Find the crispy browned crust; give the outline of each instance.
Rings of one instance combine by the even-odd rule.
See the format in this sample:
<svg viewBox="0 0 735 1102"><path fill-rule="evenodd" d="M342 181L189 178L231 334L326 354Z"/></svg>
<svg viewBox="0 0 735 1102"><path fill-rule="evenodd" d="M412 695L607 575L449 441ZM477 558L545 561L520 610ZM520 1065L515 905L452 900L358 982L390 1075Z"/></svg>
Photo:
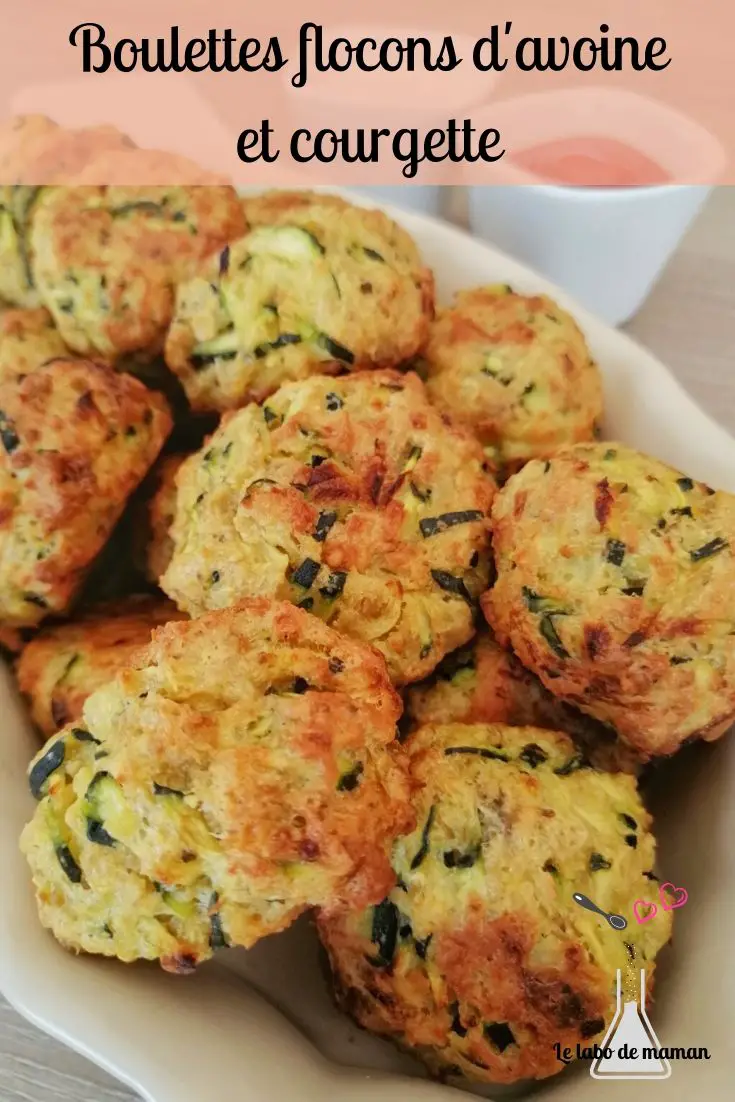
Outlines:
<svg viewBox="0 0 735 1102"><path fill-rule="evenodd" d="M591 357L584 336L572 317L545 295L522 295L501 284L460 291L450 306L439 311L422 356L427 374L427 390L432 401L477 434L499 471L506 474L521 467L528 459L552 454L559 447L591 439L602 412L602 390L600 374Z"/></svg>
<svg viewBox="0 0 735 1102"><path fill-rule="evenodd" d="M172 620L185 618L172 603L156 597L132 597L113 604L96 607L77 620L47 628L39 633L24 649L16 665L18 686L27 699L33 721L46 737L67 724L79 719L85 701L89 695L131 663L136 652L149 643L153 629Z"/></svg>
<svg viewBox="0 0 735 1102"><path fill-rule="evenodd" d="M515 727L534 726L567 733L594 766L603 770L638 773L641 768L640 759L612 730L552 695L535 675L523 667L513 653L500 647L489 630L481 628L476 637L464 647L446 656L428 680L407 688L404 695L405 705L402 729L412 730L427 724L466 723L500 723Z"/></svg>
<svg viewBox="0 0 735 1102"><path fill-rule="evenodd" d="M157 455L172 425L166 402L130 376L117 374L110 368L87 361L57 359L19 381L14 380L0 386L3 446L0 450L0 549L3 555L0 576L0 620L12 626L31 626L52 612L64 612L74 596L89 565L104 544L129 497Z"/></svg>
<svg viewBox="0 0 735 1102"><path fill-rule="evenodd" d="M43 308L33 309L11 309L0 311L0 384L23 377L50 360L68 355L68 351L54 325L50 314Z"/></svg>
<svg viewBox="0 0 735 1102"><path fill-rule="evenodd" d="M190 614L234 604L241 596L263 594L303 604L342 632L375 645L384 654L396 684L416 680L430 673L444 654L465 642L473 632L473 602L488 578L488 512L496 484L485 471L481 447L469 434L446 422L427 400L419 377L384 370L333 379L319 377L282 387L262 409L252 405L226 418L200 452L188 459L178 473L177 513L172 532L176 551L160 584Z"/></svg>
<svg viewBox="0 0 735 1102"><path fill-rule="evenodd" d="M306 907L357 908L379 900L395 883L389 857L393 839L413 826L406 756L393 737L401 706L380 655L339 635L321 621L288 604L259 599L191 621L171 622L155 630L151 641L117 677L86 700L81 721L56 735L57 766L35 791L42 802L21 843L33 870L42 922L69 948L133 959L158 959L171 971L189 970L223 944L250 946L261 937L287 927ZM84 877L79 883L69 878L52 845L56 829ZM92 781L112 789L112 798L95 803ZM210 919L215 913L219 924L215 942ZM97 815L92 837L87 824L89 814ZM101 829L113 839L98 843Z"/></svg>
<svg viewBox="0 0 735 1102"><path fill-rule="evenodd" d="M605 774L576 764L574 745L563 735L535 728L453 724L423 727L407 740L417 817L415 832L394 844L393 861L399 884L380 905L366 911L318 916L318 930L329 955L338 1003L362 1026L414 1050L436 1073L504 1083L544 1078L563 1070L553 1048L598 1043L615 1010L615 969L622 969L626 987L640 966L652 974L654 957L670 936L671 914L664 912L662 926L629 924L623 936L572 901L574 890L586 894L608 910L630 916L634 899L645 894L655 847L649 820L631 776Z"/></svg>
<svg viewBox="0 0 735 1102"><path fill-rule="evenodd" d="M562 451L548 463L535 462L511 479L493 506L493 542L499 579L481 602L501 644L511 645L525 666L534 671L553 694L615 728L643 759L670 754L693 737L716 739L735 718L735 637L723 628L723 613L735 600L735 496L714 491L657 461L619 444L593 444Z"/></svg>
<svg viewBox="0 0 735 1102"><path fill-rule="evenodd" d="M331 873L342 870L319 903L324 907L359 906L362 898L378 899L393 877L388 859L389 839L414 822L405 802L408 795L399 748L384 749L393 741L402 704L391 686L382 657L370 648L339 635L317 618L289 604L257 599L245 600L230 610L204 615L196 620L170 623L154 632L151 644L136 664L158 668L165 679L183 659L190 668L195 698L213 674L212 696L224 707L240 697L245 669L258 699L257 710L268 712L285 725L285 740L280 747L259 747L246 738L234 752L225 754L231 767L226 778L214 771L207 802L227 835L233 867L245 873L255 852L260 856L252 875L266 880L291 860L315 860ZM206 713L192 717L191 727L180 732L168 753L167 716L161 715L163 727L153 736L165 769L184 766L209 724ZM278 769L274 755L288 748L318 770L320 792L278 790ZM365 760L365 774L347 802L338 788L338 760L341 755ZM146 766L134 749L128 762L133 770ZM307 689L288 696L298 677L306 679ZM207 670L207 655L212 665L214 638L217 643L216 666ZM242 816L242 808L257 809L257 815ZM272 709L261 697L273 695ZM209 751L216 760L216 745Z"/></svg>

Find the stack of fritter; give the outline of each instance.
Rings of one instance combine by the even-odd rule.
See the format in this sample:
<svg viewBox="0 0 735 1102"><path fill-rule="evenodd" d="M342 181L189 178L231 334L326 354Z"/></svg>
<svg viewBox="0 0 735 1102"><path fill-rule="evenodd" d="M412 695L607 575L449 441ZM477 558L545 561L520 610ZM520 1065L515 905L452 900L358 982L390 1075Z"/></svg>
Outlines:
<svg viewBox="0 0 735 1102"><path fill-rule="evenodd" d="M672 927L668 911L646 927L632 923L632 903L656 877L651 820L637 789L640 769L694 738L717 738L735 717L734 500L620 444L594 442L603 419L601 378L580 329L555 302L498 285L463 291L435 316L434 278L409 235L386 216L326 194L286 192L240 200L231 188L106 129L68 133L36 117L0 132L0 294L10 303L0 322L0 620L32 718L49 740L29 768L36 811L22 835L43 922L66 948L188 972L219 949L252 945L312 908L330 961L337 1000L360 1024L416 1051L438 1073L503 1083L560 1072L553 1045L599 1040L614 1013L616 970L653 968ZM573 902L575 891L631 919L623 933ZM210 416L207 439L195 414Z"/></svg>

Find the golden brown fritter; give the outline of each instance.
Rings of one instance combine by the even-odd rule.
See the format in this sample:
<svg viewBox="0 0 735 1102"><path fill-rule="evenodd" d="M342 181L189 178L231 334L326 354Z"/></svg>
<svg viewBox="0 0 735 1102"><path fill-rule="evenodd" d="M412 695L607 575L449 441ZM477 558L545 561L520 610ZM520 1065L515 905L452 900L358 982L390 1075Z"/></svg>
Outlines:
<svg viewBox="0 0 735 1102"><path fill-rule="evenodd" d="M131 667L87 699L81 725L66 728L46 745L29 772L31 789L41 803L22 837L22 848L31 864L41 920L68 949L131 959L159 959L168 970L187 971L225 945L248 945L287 926L306 908L362 907L381 899L394 883L388 855L394 837L413 827L405 755L393 738L401 706L381 658L369 648L346 639L303 610L262 599L155 630L152 642Z"/></svg>
<svg viewBox="0 0 735 1102"><path fill-rule="evenodd" d="M633 751L609 728L554 697L534 674L524 668L513 653L500 647L486 627L467 645L447 655L439 664L429 679L408 688L404 694L405 709L401 727L409 731L428 724L466 723L501 724L520 727L533 726L563 732L571 737L584 757L596 768L605 771L638 773L642 764Z"/></svg>
<svg viewBox="0 0 735 1102"><path fill-rule="evenodd" d="M0 312L0 385L26 375L50 360L67 356L68 352L47 310L41 309L11 309Z"/></svg>
<svg viewBox="0 0 735 1102"><path fill-rule="evenodd" d="M146 495L137 512L137 530L135 534L137 556L147 579L156 585L166 570L173 554L174 546L170 531L176 512L176 474L187 456L183 454L172 454L162 457L151 471L146 486Z"/></svg>
<svg viewBox="0 0 735 1102"><path fill-rule="evenodd" d="M553 694L610 725L644 758L672 753L688 739L717 739L735 718L735 637L729 611L735 601L735 497L709 488L658 461L619 444L606 443L568 448L547 462L533 462L511 479L493 507L493 542L499 579L482 602L501 645L511 645L523 664L537 674Z"/></svg>
<svg viewBox="0 0 735 1102"><path fill-rule="evenodd" d="M77 186L92 185L112 185L128 187L151 186L169 187L176 186L191 186L228 187L231 182L224 176L204 169L195 162L171 152L152 149L117 149L113 148L102 152L87 163L81 172L71 178L65 178L63 182Z"/></svg>
<svg viewBox="0 0 735 1102"><path fill-rule="evenodd" d="M245 236L233 241L192 279L178 288L176 312L166 343L166 361L180 378L194 409L228 410L268 396L281 384L313 375L395 366L413 357L425 342L433 312L433 279L410 236L382 212L357 207L335 197L285 192L245 201L245 211L252 210L258 224Z"/></svg>
<svg viewBox="0 0 735 1102"><path fill-rule="evenodd" d="M130 664L138 651L150 642L152 629L171 621L185 618L172 603L161 598L142 596L94 608L77 620L49 627L42 631L23 650L16 667L18 686L28 700L32 719L46 737L80 718L85 699Z"/></svg>
<svg viewBox="0 0 735 1102"><path fill-rule="evenodd" d="M32 152L40 142L47 140L61 128L48 117L40 114L32 114L12 117L0 126L0 184L10 184L18 181L19 175L32 156Z"/></svg>
<svg viewBox="0 0 735 1102"><path fill-rule="evenodd" d="M307 211L316 204L325 210L341 213L347 210L354 209L354 205L338 195L306 189L274 189L252 195L247 195L241 200L246 221L251 228L267 225L288 223L294 215Z"/></svg>
<svg viewBox="0 0 735 1102"><path fill-rule="evenodd" d="M70 128L59 126L47 117L39 115L17 116L0 129L0 184L43 186L76 178L95 160L114 151L129 151L135 148L135 142L114 126L106 125L84 128Z"/></svg>
<svg viewBox="0 0 735 1102"><path fill-rule="evenodd" d="M461 291L450 306L439 311L422 357L427 375L427 390L433 403L476 433L499 471L509 473L531 458L547 456L562 446L590 440L602 413L602 386L599 371L592 359L583 334L571 316L545 295L520 295L507 286L499 284Z"/></svg>
<svg viewBox="0 0 735 1102"><path fill-rule="evenodd" d="M41 115L26 115L12 118L0 127L0 299L13 304L31 307L39 306L40 300L32 283L25 243L25 227L27 210L38 189L30 187L14 186L27 163L31 150L59 129L51 119Z"/></svg>
<svg viewBox="0 0 735 1102"><path fill-rule="evenodd" d="M188 459L179 471L173 559L161 580L162 588L190 615L231 605L244 596L265 595L289 600L315 612L341 632L374 645L384 656L397 684L427 676L443 656L472 636L474 605L488 578L488 512L496 485L483 469L482 448L467 434L446 423L428 402L418 376L385 371L333 379L321 377L283 386L262 408L253 404L227 417L200 452Z"/></svg>
<svg viewBox="0 0 735 1102"><path fill-rule="evenodd" d="M553 1045L571 1048L599 1041L615 1010L616 969L622 970L627 987L642 968L651 977L655 956L671 935L671 913L661 909L655 921L642 926L632 920L634 900L651 897L655 845L648 813L638 797L634 777L579 767L574 745L563 735L535 728L453 724L420 728L408 741L417 829L393 844L393 865L399 884L381 903L364 911L320 916L317 926L331 962L338 1002L360 1025L415 1049L435 1072L494 1083L548 1077L562 1070ZM606 911L622 915L629 922L623 933L573 901L573 892L585 894Z"/></svg>
<svg viewBox="0 0 735 1102"><path fill-rule="evenodd" d="M0 622L16 627L35 625L48 615L65 611L74 597L91 563L106 541L121 514L126 501L156 457L170 429L171 419L165 402L134 379L89 361L55 359L22 379L0 383Z"/></svg>
<svg viewBox="0 0 735 1102"><path fill-rule="evenodd" d="M0 131L0 289L0 298L18 306L36 307L42 304L36 287L29 253L28 234L34 208L43 186L78 175L88 162L110 150L130 149L134 143L114 127L104 126L80 129L69 129L58 126L45 116L31 115L11 119Z"/></svg>
<svg viewBox="0 0 735 1102"><path fill-rule="evenodd" d="M80 354L100 356L111 361L130 356L154 358L161 350L173 310L175 286L199 262L246 228L235 190L227 186L131 185L46 188L34 204L28 235L31 269L42 300L52 314L66 345ZM144 165L146 151L138 151Z"/></svg>

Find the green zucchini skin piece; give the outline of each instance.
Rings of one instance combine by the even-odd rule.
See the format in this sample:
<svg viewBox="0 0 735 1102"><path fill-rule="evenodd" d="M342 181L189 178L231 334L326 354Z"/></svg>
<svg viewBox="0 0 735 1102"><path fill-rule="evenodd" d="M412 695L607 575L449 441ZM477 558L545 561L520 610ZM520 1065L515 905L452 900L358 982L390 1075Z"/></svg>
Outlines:
<svg viewBox="0 0 735 1102"><path fill-rule="evenodd" d="M89 841L95 844L107 847L115 847L116 841L106 830L100 820L88 817L86 825L86 835Z"/></svg>
<svg viewBox="0 0 735 1102"><path fill-rule="evenodd" d="M194 370L201 370L220 361L234 360L238 353L238 337L233 327L213 339L199 343L194 349L190 357L190 362Z"/></svg>
<svg viewBox="0 0 735 1102"><path fill-rule="evenodd" d="M501 751L484 747L466 746L446 747L444 751L445 756L464 755L472 755L489 760L496 760L506 762L510 760L507 754Z"/></svg>
<svg viewBox="0 0 735 1102"><path fill-rule="evenodd" d="M555 628L551 614L548 614L541 617L539 624L539 632L555 655L564 661L570 657L569 653L564 646Z"/></svg>
<svg viewBox="0 0 735 1102"><path fill-rule="evenodd" d="M18 448L20 441L15 429L15 423L2 411L0 411L0 440L7 454L10 455Z"/></svg>
<svg viewBox="0 0 735 1102"><path fill-rule="evenodd" d="M337 515L336 511L326 511L320 513L313 533L313 538L318 542L323 542L331 530L337 519Z"/></svg>
<svg viewBox="0 0 735 1102"><path fill-rule="evenodd" d="M378 949L378 955L370 960L374 966L383 968L390 967L393 961L398 937L399 919L399 913L397 907L390 900L386 899L373 908L371 939Z"/></svg>
<svg viewBox="0 0 735 1102"><path fill-rule="evenodd" d="M554 770L555 775L562 776L567 776L580 769L588 767L588 763L582 754L574 754L568 761L558 768Z"/></svg>
<svg viewBox="0 0 735 1102"><path fill-rule="evenodd" d="M431 572L432 577L438 586L446 592L460 597L467 602L473 609L477 603L469 592L463 579L456 576L444 570L432 569Z"/></svg>
<svg viewBox="0 0 735 1102"><path fill-rule="evenodd" d="M253 353L256 359L264 359L270 351L276 350L286 346L298 344L302 342L302 338L299 334L293 333L283 333L273 340L256 346Z"/></svg>
<svg viewBox="0 0 735 1102"><path fill-rule="evenodd" d="M94 776L87 789L85 799L88 806L86 817L86 835L89 841L95 844L108 847L114 847L117 841L104 827L103 816L100 809L100 798L106 786L116 789L118 785L107 771L100 771Z"/></svg>
<svg viewBox="0 0 735 1102"><path fill-rule="evenodd" d="M80 884L82 880L82 871L72 854L68 846L64 844L59 844L55 846L55 852L62 869L70 881L75 884Z"/></svg>
<svg viewBox="0 0 735 1102"><path fill-rule="evenodd" d="M209 945L212 950L215 951L230 947L230 942L224 929L222 922L222 917L219 910L214 910L210 915L210 924ZM214 893L210 902L210 906L216 907L219 901L218 893Z"/></svg>
<svg viewBox="0 0 735 1102"><path fill-rule="evenodd" d="M44 790L47 780L63 763L65 759L66 749L63 739L58 739L39 760L35 763L30 771L28 780L31 793L37 801L42 799L45 794Z"/></svg>
<svg viewBox="0 0 735 1102"><path fill-rule="evenodd" d="M550 615L569 615L568 609L558 603L555 599L542 596L529 588L523 585L522 590L523 599L530 612L534 613Z"/></svg>
<svg viewBox="0 0 735 1102"><path fill-rule="evenodd" d="M354 354L344 346L335 341L326 334L322 332L317 339L318 345L324 349L328 354L338 361L351 365L355 362Z"/></svg>
<svg viewBox="0 0 735 1102"><path fill-rule="evenodd" d="M696 549L689 552L692 562L698 562L711 557L729 547L728 541L721 537L716 537L704 545Z"/></svg>
<svg viewBox="0 0 735 1102"><path fill-rule="evenodd" d="M291 576L291 582L305 589L310 589L316 579L320 569L320 564L311 558L306 558L293 572Z"/></svg>
<svg viewBox="0 0 735 1102"><path fill-rule="evenodd" d="M160 796L171 796L181 798L185 795L182 791L154 782L153 783L153 790L155 795Z"/></svg>
<svg viewBox="0 0 735 1102"><path fill-rule="evenodd" d="M464 510L442 514L436 517L426 518L419 521L419 527L423 538L429 538L439 534L457 525L477 521L483 519L483 513L478 510Z"/></svg>
<svg viewBox="0 0 735 1102"><path fill-rule="evenodd" d="M415 871L422 863L429 851L429 838L436 812L436 805L432 805L422 832L421 840L419 849L412 859L410 866L411 871Z"/></svg>

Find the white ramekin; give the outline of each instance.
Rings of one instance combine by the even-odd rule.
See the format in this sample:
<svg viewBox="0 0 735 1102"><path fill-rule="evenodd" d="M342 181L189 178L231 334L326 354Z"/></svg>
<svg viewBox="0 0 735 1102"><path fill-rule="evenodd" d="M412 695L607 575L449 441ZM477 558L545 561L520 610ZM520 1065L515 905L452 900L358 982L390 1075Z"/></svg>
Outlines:
<svg viewBox="0 0 735 1102"><path fill-rule="evenodd" d="M672 183L647 187L568 187L539 184L532 175L514 166L510 160L502 168L502 184L483 186L470 184L468 202L471 231L543 272L610 324L621 325L638 310L722 171L724 151L716 139L692 120L657 101L627 92L599 88L587 90L563 90L502 101L472 115L476 126L496 125L516 151L564 138L612 138L644 151L666 171Z"/></svg>

